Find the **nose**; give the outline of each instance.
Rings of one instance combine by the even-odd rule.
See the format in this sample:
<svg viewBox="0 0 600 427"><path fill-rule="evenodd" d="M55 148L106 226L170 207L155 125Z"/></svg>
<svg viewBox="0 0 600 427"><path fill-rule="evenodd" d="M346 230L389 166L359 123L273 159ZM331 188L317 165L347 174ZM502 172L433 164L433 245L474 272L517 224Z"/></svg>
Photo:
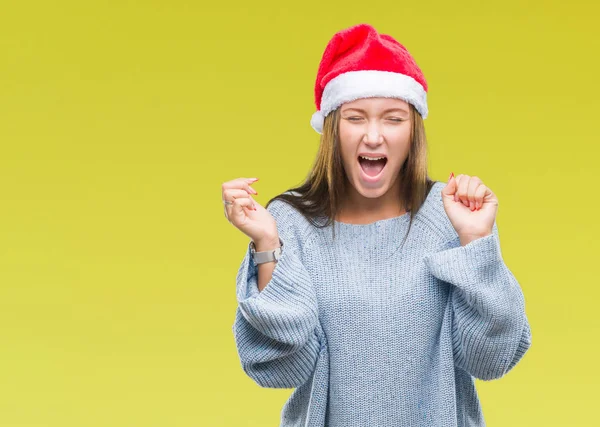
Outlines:
<svg viewBox="0 0 600 427"><path fill-rule="evenodd" d="M366 143L376 144L384 142L383 141L383 137L382 133L378 129L376 124L372 124L368 129L363 138L363 141Z"/></svg>

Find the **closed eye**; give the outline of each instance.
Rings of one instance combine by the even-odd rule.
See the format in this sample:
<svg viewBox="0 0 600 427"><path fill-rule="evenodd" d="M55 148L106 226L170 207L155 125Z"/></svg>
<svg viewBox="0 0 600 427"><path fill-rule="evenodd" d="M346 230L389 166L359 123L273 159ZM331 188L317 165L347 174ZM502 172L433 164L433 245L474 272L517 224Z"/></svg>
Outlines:
<svg viewBox="0 0 600 427"><path fill-rule="evenodd" d="M358 121L363 119L360 117L350 117L346 119L350 121ZM389 118L389 120L396 122L400 122L404 121L403 119L393 118Z"/></svg>

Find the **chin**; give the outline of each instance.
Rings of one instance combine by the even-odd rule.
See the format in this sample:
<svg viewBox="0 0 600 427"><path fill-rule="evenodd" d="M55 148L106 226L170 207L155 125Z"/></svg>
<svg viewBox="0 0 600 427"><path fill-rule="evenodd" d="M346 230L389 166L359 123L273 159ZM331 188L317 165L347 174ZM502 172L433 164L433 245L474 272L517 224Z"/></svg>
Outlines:
<svg viewBox="0 0 600 427"><path fill-rule="evenodd" d="M357 184L355 187L358 193L367 198L377 198L382 196L387 193L390 187L387 182L383 182L376 186L369 186L362 182L361 182L359 177Z"/></svg>
<svg viewBox="0 0 600 427"><path fill-rule="evenodd" d="M388 188L386 186L385 188L373 189L369 189L360 191L358 192L366 198L370 198L375 199L380 197L387 193Z"/></svg>

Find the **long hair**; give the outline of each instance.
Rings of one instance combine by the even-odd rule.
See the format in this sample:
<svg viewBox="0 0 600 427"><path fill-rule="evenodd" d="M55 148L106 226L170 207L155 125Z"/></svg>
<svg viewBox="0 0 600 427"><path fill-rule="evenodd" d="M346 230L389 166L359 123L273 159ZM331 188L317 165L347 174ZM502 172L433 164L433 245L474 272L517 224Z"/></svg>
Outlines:
<svg viewBox="0 0 600 427"><path fill-rule="evenodd" d="M268 201L266 206L278 199L288 203L294 207L314 226L320 228L331 226L335 240L335 232L334 221L339 211L341 203L347 192L347 185L351 185L344 170L340 147L339 132L340 106L325 118L318 152L313 166L304 182L300 186L292 188ZM409 232L416 214L424 202L435 181L429 179L427 171L427 145L423 118L410 103L411 132L409 153L399 172L400 188L399 200L404 209L410 213L410 221L405 240Z"/></svg>

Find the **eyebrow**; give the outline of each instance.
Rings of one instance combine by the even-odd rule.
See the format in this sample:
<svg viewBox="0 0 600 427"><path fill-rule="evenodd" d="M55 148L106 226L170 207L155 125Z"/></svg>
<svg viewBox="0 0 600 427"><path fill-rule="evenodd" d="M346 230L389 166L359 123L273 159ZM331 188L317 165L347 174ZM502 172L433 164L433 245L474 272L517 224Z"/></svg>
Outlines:
<svg viewBox="0 0 600 427"><path fill-rule="evenodd" d="M408 113L408 111L404 109L400 108L391 108L384 110L384 113L392 111L398 111L406 113ZM348 108L344 109L344 112L351 110L354 110L365 113L367 112L363 109L351 107L353 108Z"/></svg>

